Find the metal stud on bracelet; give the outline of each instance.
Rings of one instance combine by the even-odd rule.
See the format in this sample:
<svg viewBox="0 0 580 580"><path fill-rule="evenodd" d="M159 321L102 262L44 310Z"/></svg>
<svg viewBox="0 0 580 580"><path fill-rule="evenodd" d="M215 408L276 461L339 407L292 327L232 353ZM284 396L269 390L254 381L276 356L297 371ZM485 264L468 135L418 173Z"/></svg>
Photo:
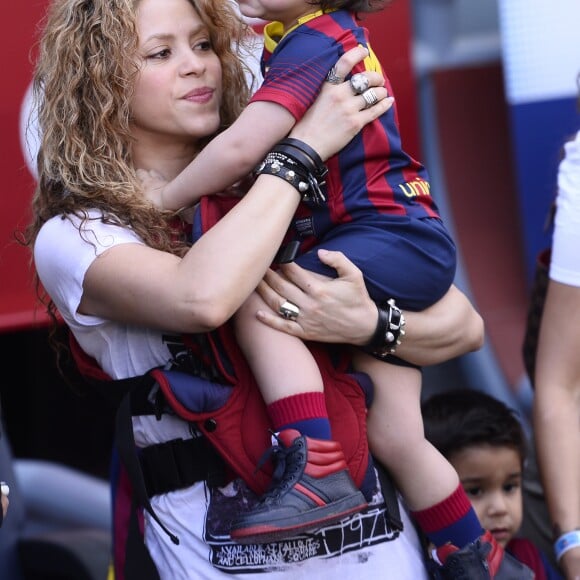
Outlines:
<svg viewBox="0 0 580 580"><path fill-rule="evenodd" d="M321 188L325 182L319 182L316 176L313 175L310 170L312 165L311 161L304 163L304 156L296 156L276 148L267 154L264 160L255 170L255 175L266 174L273 175L282 178L294 187L301 196L301 200L319 205L326 200Z"/></svg>
<svg viewBox="0 0 580 580"><path fill-rule="evenodd" d="M271 153L284 155L285 157L290 159L305 171L309 184L309 191L304 200L315 205L322 205L327 201L325 190L326 183L325 178L328 173L328 169L324 164L318 153L307 144L297 139L291 138L286 138L275 145Z"/></svg>
<svg viewBox="0 0 580 580"><path fill-rule="evenodd" d="M269 153L265 159L255 171L256 175L263 174L267 174L276 176L282 178L294 187L302 197L307 193L310 188L308 177L304 175L300 175L294 168L296 165L292 160L280 155Z"/></svg>

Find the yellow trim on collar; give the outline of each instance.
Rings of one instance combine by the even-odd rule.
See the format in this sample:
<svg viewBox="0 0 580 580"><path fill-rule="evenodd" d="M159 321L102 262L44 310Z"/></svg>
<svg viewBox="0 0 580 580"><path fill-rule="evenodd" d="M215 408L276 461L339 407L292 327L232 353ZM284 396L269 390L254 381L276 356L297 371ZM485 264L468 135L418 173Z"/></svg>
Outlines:
<svg viewBox="0 0 580 580"><path fill-rule="evenodd" d="M273 21L266 24L263 30L265 48L272 54L282 38L301 25L324 14L335 11L335 9L325 11L318 10L299 18L296 24L286 31L284 31L284 27L282 23L278 21ZM365 70L378 72L382 74L382 69L379 60L371 47L369 45L369 54L364 61Z"/></svg>
<svg viewBox="0 0 580 580"><path fill-rule="evenodd" d="M323 15L323 14L335 11L335 9L325 11L319 10L308 14L298 19L296 24L287 30L285 31L282 23L278 21L273 21L266 24L263 30L264 36L264 40L266 48L269 52L273 52L276 46L282 39L282 38L301 25L313 19Z"/></svg>

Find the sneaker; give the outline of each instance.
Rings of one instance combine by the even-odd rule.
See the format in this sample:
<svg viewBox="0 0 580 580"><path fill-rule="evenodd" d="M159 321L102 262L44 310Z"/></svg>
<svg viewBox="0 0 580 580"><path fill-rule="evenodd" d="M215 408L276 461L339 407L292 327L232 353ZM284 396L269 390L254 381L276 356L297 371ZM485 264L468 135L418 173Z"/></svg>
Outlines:
<svg viewBox="0 0 580 580"><path fill-rule="evenodd" d="M271 451L275 468L271 486L253 510L240 516L232 525L231 537L239 543L262 543L281 540L296 534L335 522L367 507L367 503L363 495L357 488L349 475L345 458L340 444L334 441L311 439L292 429L288 429L277 434L279 445L273 447Z"/></svg>
<svg viewBox="0 0 580 580"><path fill-rule="evenodd" d="M534 574L529 568L504 551L502 547L497 543L491 532L486 531L480 538L461 549L449 544L437 549L437 556L442 565L439 569L439 577L448 580L533 580Z"/></svg>

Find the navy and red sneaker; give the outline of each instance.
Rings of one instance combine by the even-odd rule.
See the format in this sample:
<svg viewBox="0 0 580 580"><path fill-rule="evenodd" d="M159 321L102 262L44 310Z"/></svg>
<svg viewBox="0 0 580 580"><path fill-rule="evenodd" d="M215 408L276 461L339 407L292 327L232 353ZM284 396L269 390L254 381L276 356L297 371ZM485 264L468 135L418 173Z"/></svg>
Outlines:
<svg viewBox="0 0 580 580"><path fill-rule="evenodd" d="M350 477L340 442L314 439L301 435L297 430L289 429L277 434L278 444L271 451L275 469L270 489L264 494L254 509L239 516L232 525L231 536L235 541L242 543L262 543L281 540L296 534L335 522L367 507L367 502Z"/></svg>
<svg viewBox="0 0 580 580"><path fill-rule="evenodd" d="M434 576L446 580L533 580L534 574L529 568L504 551L494 538L490 531L487 531L475 541L469 544L460 550L451 544L444 545L436 550L437 556L442 565Z"/></svg>

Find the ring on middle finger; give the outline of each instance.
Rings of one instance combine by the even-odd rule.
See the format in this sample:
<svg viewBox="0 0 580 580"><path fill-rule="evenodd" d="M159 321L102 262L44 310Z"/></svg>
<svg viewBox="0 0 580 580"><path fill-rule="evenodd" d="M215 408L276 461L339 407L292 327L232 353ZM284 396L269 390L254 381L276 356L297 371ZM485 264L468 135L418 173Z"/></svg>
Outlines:
<svg viewBox="0 0 580 580"><path fill-rule="evenodd" d="M353 91L356 96L362 94L369 89L370 84L367 76L363 73L355 73L350 79L350 83Z"/></svg>
<svg viewBox="0 0 580 580"><path fill-rule="evenodd" d="M379 101L378 97L375 92L371 87L364 92L361 95L365 101L365 108L368 108L374 105Z"/></svg>
<svg viewBox="0 0 580 580"><path fill-rule="evenodd" d="M296 321L300 313L299 307L293 303L287 300L286 300L279 306L279 314L284 318L292 321Z"/></svg>

